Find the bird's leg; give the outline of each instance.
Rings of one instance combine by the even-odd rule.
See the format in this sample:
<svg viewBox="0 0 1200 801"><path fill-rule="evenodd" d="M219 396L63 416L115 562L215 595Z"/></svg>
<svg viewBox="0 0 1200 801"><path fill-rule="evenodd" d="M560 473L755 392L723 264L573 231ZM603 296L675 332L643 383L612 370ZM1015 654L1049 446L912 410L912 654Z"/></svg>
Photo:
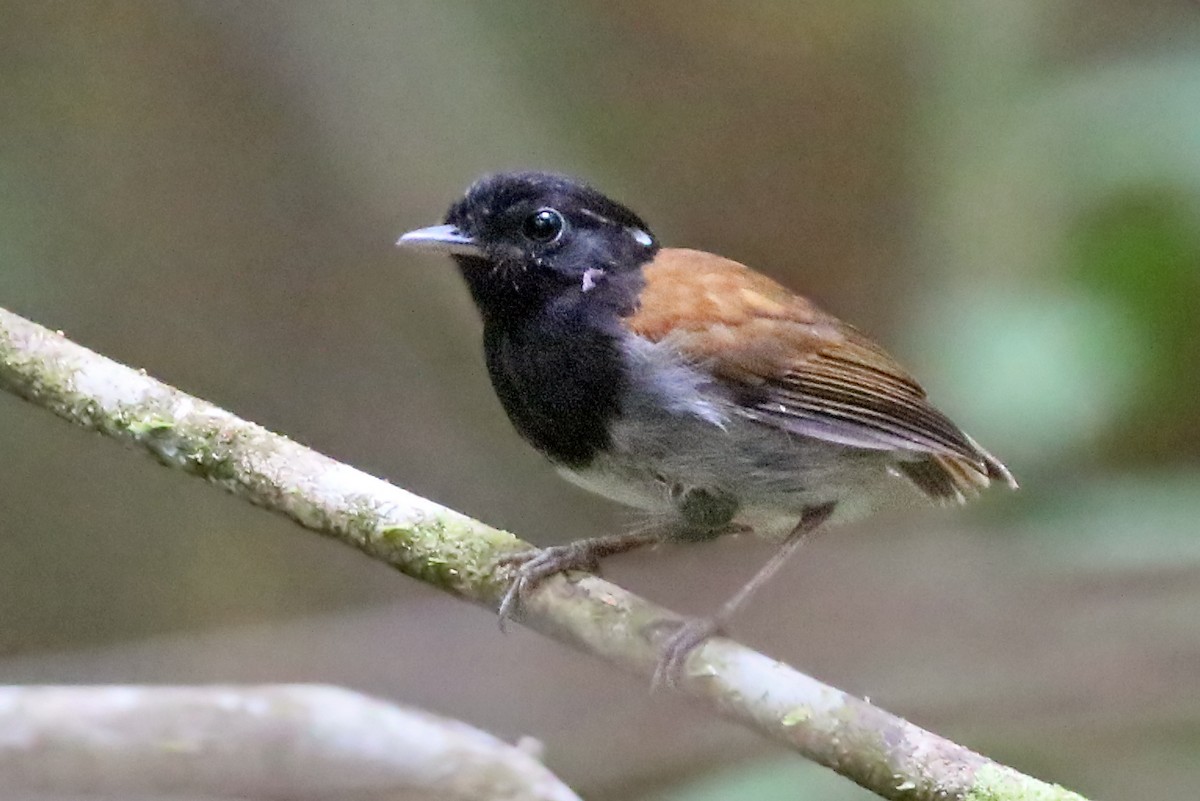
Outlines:
<svg viewBox="0 0 1200 801"><path fill-rule="evenodd" d="M546 578L568 570L583 570L598 573L600 559L662 541L662 530L656 527L647 527L629 532L580 540L566 544L505 554L498 561L498 565L515 567L515 574L500 604L498 612L501 629L513 614L522 598Z"/></svg>
<svg viewBox="0 0 1200 801"><path fill-rule="evenodd" d="M722 632L725 624L750 598L759 589L773 577L788 559L810 540L812 535L832 514L835 504L829 503L805 508L799 521L767 563L710 618L693 618L686 621L667 638L663 646L653 679L653 687L677 684L689 655L708 638Z"/></svg>

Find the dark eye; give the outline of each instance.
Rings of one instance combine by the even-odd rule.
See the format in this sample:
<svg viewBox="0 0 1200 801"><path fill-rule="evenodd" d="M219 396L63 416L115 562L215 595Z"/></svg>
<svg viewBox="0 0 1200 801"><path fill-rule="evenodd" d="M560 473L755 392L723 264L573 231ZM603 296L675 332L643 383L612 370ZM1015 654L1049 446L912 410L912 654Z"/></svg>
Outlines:
<svg viewBox="0 0 1200 801"><path fill-rule="evenodd" d="M559 212L550 208L542 208L527 217L522 224L522 232L529 240L541 244L552 242L560 236L565 225L563 218Z"/></svg>

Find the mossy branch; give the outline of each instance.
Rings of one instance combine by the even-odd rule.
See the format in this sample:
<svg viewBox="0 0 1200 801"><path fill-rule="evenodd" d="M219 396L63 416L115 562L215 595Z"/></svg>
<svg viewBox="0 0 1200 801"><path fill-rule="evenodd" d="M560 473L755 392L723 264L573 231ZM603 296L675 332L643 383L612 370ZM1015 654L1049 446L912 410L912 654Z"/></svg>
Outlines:
<svg viewBox="0 0 1200 801"><path fill-rule="evenodd" d="M97 430L151 454L162 463L203 478L248 501L287 516L301 526L345 542L409 575L495 611L505 588L505 574L494 567L499 555L529 546L517 538L340 463L70 342L62 336L0 309L0 387L87 429ZM988 801L1084 801L1076 793L1032 779L728 639L714 638L693 654L678 690L889 799ZM549 579L522 604L521 623L649 679L658 658L658 635L678 616L597 577Z"/></svg>

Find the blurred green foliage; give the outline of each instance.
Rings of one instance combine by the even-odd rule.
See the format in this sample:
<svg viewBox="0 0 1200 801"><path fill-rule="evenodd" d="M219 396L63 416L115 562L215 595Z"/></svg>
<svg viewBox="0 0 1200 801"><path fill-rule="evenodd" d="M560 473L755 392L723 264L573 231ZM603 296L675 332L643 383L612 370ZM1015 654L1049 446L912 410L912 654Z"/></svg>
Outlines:
<svg viewBox="0 0 1200 801"><path fill-rule="evenodd" d="M1101 353L1096 361L1118 365L1132 363L1138 390L1129 408L1104 432L1108 458L1158 464L1181 462L1195 464L1200 454L1200 318L1200 238L1197 234L1197 199L1182 197L1167 188L1151 188L1109 196L1102 204L1081 214L1068 233L1071 252L1065 268L1069 278L1107 301L1113 309L1105 327L1122 331L1139 343L1138 353Z"/></svg>

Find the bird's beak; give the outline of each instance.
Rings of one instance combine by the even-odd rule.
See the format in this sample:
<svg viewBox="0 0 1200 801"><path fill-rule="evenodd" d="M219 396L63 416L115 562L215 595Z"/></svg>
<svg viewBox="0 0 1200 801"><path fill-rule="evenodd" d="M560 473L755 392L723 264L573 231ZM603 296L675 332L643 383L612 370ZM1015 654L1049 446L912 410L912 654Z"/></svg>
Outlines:
<svg viewBox="0 0 1200 801"><path fill-rule="evenodd" d="M396 242L396 247L405 247L424 251L481 257L485 256L484 252L473 239L452 225L437 225L414 230L403 234Z"/></svg>

